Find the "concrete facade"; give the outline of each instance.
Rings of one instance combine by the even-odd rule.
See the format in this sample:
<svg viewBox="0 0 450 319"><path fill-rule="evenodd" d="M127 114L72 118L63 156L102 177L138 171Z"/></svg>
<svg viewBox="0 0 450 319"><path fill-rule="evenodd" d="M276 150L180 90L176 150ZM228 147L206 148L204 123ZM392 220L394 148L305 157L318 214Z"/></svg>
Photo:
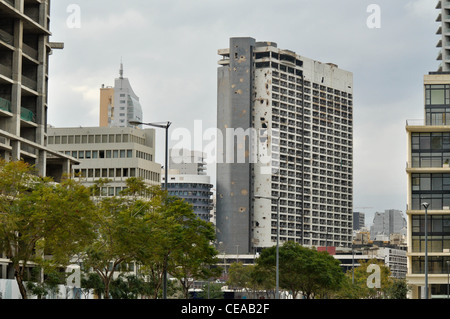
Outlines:
<svg viewBox="0 0 450 319"><path fill-rule="evenodd" d="M119 195L120 191L126 186L126 180L130 177L141 177L149 185L160 185L161 177L161 165L155 162L155 129L139 129L124 127L82 127L80 128L49 128L49 147L68 156L72 156L80 161L79 165L74 166L73 173L80 174L83 182L88 186L92 185L100 178L107 178L112 181L102 191L102 195L107 196Z"/></svg>
<svg viewBox="0 0 450 319"><path fill-rule="evenodd" d="M62 48L62 44L49 42L50 1L27 0L0 0L0 148L0 156L8 161L23 160L36 166L39 175L53 177L57 182L63 173L68 172L74 159L57 153L46 147L47 143L47 114L48 69L49 57L52 52L53 48Z"/></svg>
<svg viewBox="0 0 450 319"><path fill-rule="evenodd" d="M276 226L277 198L280 198L280 241L294 240L307 246L324 246L326 240L330 245L345 247L352 243L352 172L353 136L352 127L353 99L352 95L353 81L351 73L340 69L334 64L318 62L298 55L293 51L279 49L274 42L257 42L252 38L231 38L229 48L217 51L223 58L219 61L218 76L218 102L217 126L225 138L218 141L218 158L224 161L217 163L217 231L218 241L223 243L226 252L233 253L253 253L265 247L273 246L276 241ZM271 201L264 198L254 199L255 195L275 198Z"/></svg>
<svg viewBox="0 0 450 319"><path fill-rule="evenodd" d="M450 71L450 0L438 0L436 8L439 12L438 16L436 21L440 23L439 27L436 34L440 36L437 46L440 50L437 59L438 61L442 61L438 69L439 72L443 72Z"/></svg>
<svg viewBox="0 0 450 319"><path fill-rule="evenodd" d="M205 153L198 151L192 151L185 149L171 149L169 152L169 166L171 171L173 169L178 170L179 174L198 175L206 175L206 170Z"/></svg>
<svg viewBox="0 0 450 319"><path fill-rule="evenodd" d="M372 240L376 238L378 234L379 235L385 235L388 239L391 234L401 234L406 235L406 220L401 211L393 209L389 209L382 213L376 212L373 220L373 224L370 229L370 236Z"/></svg>

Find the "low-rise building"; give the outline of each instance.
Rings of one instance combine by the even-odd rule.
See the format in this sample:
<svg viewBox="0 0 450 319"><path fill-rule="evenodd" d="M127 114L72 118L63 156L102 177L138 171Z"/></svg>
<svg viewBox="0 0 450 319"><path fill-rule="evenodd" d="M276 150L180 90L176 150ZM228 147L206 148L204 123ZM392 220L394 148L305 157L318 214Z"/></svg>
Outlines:
<svg viewBox="0 0 450 319"><path fill-rule="evenodd" d="M141 129L126 127L95 127L61 128L49 127L48 132L48 141L49 147L62 153L80 160L80 165L74 166L73 173L81 179L87 186L91 186L100 179L109 179L110 183L101 189L101 196L117 196L126 186L126 180L131 177L142 178L147 185L160 185L161 175L161 165L155 162L155 129Z"/></svg>

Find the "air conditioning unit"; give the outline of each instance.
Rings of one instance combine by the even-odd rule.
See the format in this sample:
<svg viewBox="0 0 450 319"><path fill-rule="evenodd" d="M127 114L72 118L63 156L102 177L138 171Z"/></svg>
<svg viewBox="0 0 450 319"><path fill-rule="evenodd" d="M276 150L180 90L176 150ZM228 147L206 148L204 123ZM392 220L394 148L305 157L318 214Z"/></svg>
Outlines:
<svg viewBox="0 0 450 319"><path fill-rule="evenodd" d="M450 210L450 206L443 206L443 210Z"/></svg>
<svg viewBox="0 0 450 319"><path fill-rule="evenodd" d="M450 251L450 249L443 249L443 253L449 253Z"/></svg>

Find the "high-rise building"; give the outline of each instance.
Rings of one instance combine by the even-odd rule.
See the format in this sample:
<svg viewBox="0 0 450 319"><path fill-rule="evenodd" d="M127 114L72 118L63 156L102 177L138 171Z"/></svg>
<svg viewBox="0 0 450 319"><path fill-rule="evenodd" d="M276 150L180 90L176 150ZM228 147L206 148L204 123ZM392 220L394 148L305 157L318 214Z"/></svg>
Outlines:
<svg viewBox="0 0 450 319"><path fill-rule="evenodd" d="M48 81L49 57L53 49L58 49L64 47L62 43L49 42L50 0L0 0L0 157L8 161L23 160L36 166L39 175L52 177L57 181L61 178L62 174L70 171L70 167L74 159L54 151L46 147L47 143Z"/></svg>
<svg viewBox="0 0 450 319"><path fill-rule="evenodd" d="M360 212L353 212L353 230L359 230L365 227L365 214Z"/></svg>
<svg viewBox="0 0 450 319"><path fill-rule="evenodd" d="M100 120L99 125L102 127L134 127L128 122L133 121L143 122L142 108L138 97L132 89L129 79L123 77L124 72L123 69L123 64L121 63L119 74L119 78L116 78L114 87L105 87L103 84L100 90Z"/></svg>
<svg viewBox="0 0 450 319"><path fill-rule="evenodd" d="M330 63L322 63L299 55L292 51L278 48L275 42L257 42L252 37L231 38L229 48L219 50L218 87L218 103L217 126L225 139L218 139L216 216L217 237L223 251L240 254L253 253L276 244L277 232L277 207L279 202L279 216L280 242L295 241L306 246L325 246L350 247L352 240L353 146L353 74Z"/></svg>
<svg viewBox="0 0 450 319"><path fill-rule="evenodd" d="M376 239L377 235L381 235L388 238L392 234L401 234L406 235L406 220L403 215L402 211L393 209L389 209L382 213L376 212L373 219L373 224L370 229L370 235L371 239Z"/></svg>
<svg viewBox="0 0 450 319"><path fill-rule="evenodd" d="M441 49L438 60L442 60L437 72L430 72L424 76L423 82L424 88L424 110L425 120L408 120L406 126L408 151L407 156L407 222L408 268L407 279L411 289L410 297L414 299L425 299L425 283L428 282L428 298L447 298L448 276L448 263L450 258L450 171L448 164L450 157L450 49L448 48L450 32L449 24L450 0L439 0L437 7L439 14L437 20L440 24L438 32L442 37L438 44ZM427 230L425 233L425 207L427 203ZM425 276L425 255L428 259L427 276ZM429 243L425 254L425 241Z"/></svg>
<svg viewBox="0 0 450 319"><path fill-rule="evenodd" d="M438 55L437 60L442 61L437 71L441 72L443 71L445 72L450 71L450 19L449 21L450 13L450 0L439 0L436 7L439 11L436 21L440 22L437 32L440 38L437 45L438 48L441 48Z"/></svg>

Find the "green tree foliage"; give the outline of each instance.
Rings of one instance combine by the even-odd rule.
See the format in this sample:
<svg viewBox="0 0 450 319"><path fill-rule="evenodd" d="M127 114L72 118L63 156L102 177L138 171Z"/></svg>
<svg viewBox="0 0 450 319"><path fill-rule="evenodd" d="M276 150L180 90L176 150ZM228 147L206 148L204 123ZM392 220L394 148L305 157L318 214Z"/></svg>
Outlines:
<svg viewBox="0 0 450 319"><path fill-rule="evenodd" d="M407 295L410 290L411 289L407 283L406 279L393 279L392 285L388 288L386 292L388 300L389 299L407 299Z"/></svg>
<svg viewBox="0 0 450 319"><path fill-rule="evenodd" d="M212 244L215 239L215 230L211 223L201 220L194 214L192 206L180 198L174 197L169 197L161 208L160 212L166 222L166 238L165 243L168 243L165 257L168 262L168 270L172 276L178 279L183 289L185 298L189 298L189 290L193 284L193 280L205 280L210 278L214 278L220 275L221 269L212 266L218 263L217 256L218 252Z"/></svg>
<svg viewBox="0 0 450 319"><path fill-rule="evenodd" d="M55 183L49 178L41 178L35 175L33 167L21 161L7 162L0 160L0 249L11 260L19 290L23 299L29 298L23 281L28 279L26 270L31 263L39 265L44 263L44 255L51 255L52 259L46 259L46 267L63 267L69 263L70 258L82 250L85 244L91 241L94 236L92 220L94 209L88 189L73 180L65 179L60 183Z"/></svg>
<svg viewBox="0 0 450 319"><path fill-rule="evenodd" d="M235 262L237 263L232 263L228 269L228 278L226 283L230 288L235 289L244 289L246 290L253 286L252 281L252 276L255 269L255 265L245 265L240 262Z"/></svg>
<svg viewBox="0 0 450 319"><path fill-rule="evenodd" d="M341 286L341 289L333 295L334 298L345 299L380 299L387 298L400 299L400 297L406 296L407 290L406 281L394 280L391 276L390 269L381 261L376 259L372 259L367 261L361 260L357 262L361 265L353 269L347 270L346 278Z"/></svg>
<svg viewBox="0 0 450 319"><path fill-rule="evenodd" d="M167 196L167 192L162 191L160 187L148 187L141 179L131 178L127 180L127 187L120 196L99 198L97 206L98 223L97 227L98 237L88 248L84 257L85 265L95 270L103 280L105 292L105 298L110 298L110 286L117 268L121 263L134 261L138 263L141 271L149 285L154 299L159 296L163 285L164 273L169 273L180 281L186 298L193 279L205 279L216 275L217 270L212 267L216 262L217 252L211 243L215 240L215 232L212 225L199 219L193 212L192 206L180 198ZM91 190L98 191L99 187L95 186Z"/></svg>
<svg viewBox="0 0 450 319"><path fill-rule="evenodd" d="M339 288L344 276L337 260L326 252L319 252L313 249L304 247L294 242L285 242L279 249L279 280L280 288L288 291L292 293L295 299L300 293L307 299L314 298L321 295L326 291L333 291ZM276 248L272 247L263 250L260 256L257 260L257 267L271 271L273 277L275 277L276 255Z"/></svg>
<svg viewBox="0 0 450 319"><path fill-rule="evenodd" d="M109 291L111 282L118 266L123 263L130 263L137 259L144 240L143 234L145 234L145 222L141 214L144 203L140 201L131 201L127 198L119 197L103 197L97 205L97 238L89 244L82 257L85 267L94 269L103 281L104 285L104 297L108 299L110 296Z"/></svg>
<svg viewBox="0 0 450 319"><path fill-rule="evenodd" d="M360 267L355 268L354 279L354 284L359 287L359 291L362 293L361 298L380 299L385 297L393 282L389 268L385 266L383 261L373 259L366 261L360 261ZM367 268L371 265L374 265L378 267L379 271L379 287L370 287L371 279L372 276L373 278L374 272Z"/></svg>
<svg viewBox="0 0 450 319"><path fill-rule="evenodd" d="M203 290L196 295L200 299L224 299L224 294L222 290L221 291L222 285L217 283L208 282L207 284L203 285L202 289Z"/></svg>

